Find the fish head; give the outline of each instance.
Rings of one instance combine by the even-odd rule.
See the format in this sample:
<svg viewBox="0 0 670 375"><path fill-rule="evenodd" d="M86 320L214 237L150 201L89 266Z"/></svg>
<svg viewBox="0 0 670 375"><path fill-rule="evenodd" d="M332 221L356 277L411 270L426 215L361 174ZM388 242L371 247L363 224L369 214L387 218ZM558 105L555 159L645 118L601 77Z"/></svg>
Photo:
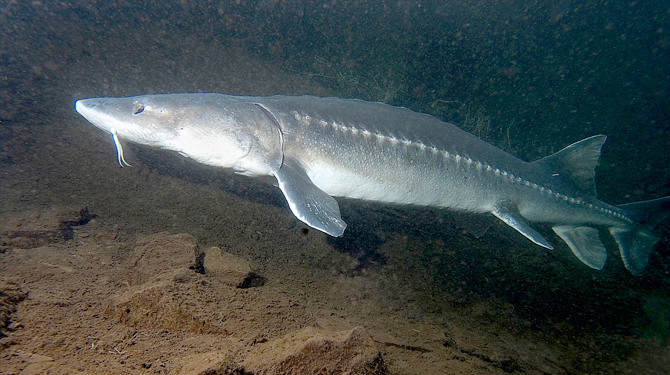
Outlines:
<svg viewBox="0 0 670 375"><path fill-rule="evenodd" d="M115 98L94 98L77 100L75 104L76 111L95 126L124 140L140 144L172 150L202 163L232 169L241 174L254 175L266 175L279 168L282 162L281 143L281 131L275 118L260 106L247 98L220 94L199 94L162 94Z"/></svg>

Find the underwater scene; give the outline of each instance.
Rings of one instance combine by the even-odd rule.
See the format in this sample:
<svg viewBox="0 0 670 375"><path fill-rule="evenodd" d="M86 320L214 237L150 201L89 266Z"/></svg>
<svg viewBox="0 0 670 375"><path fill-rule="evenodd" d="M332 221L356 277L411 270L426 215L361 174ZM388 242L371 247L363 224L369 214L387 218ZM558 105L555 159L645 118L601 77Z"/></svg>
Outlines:
<svg viewBox="0 0 670 375"><path fill-rule="evenodd" d="M670 368L670 202L656 199L670 196L670 77L670 4L662 1L544 0L456 1L269 0L249 1L128 0L50 1L0 0L0 373L5 374L551 374L668 374ZM146 137L164 124L149 120L135 134L126 133L117 106L103 116L89 111L79 99L125 97L169 93L215 93L256 97L202 132L202 122L218 120L190 104L179 111L155 97L132 99L131 117L172 114L167 124L189 133L191 144ZM258 139L270 131L283 146L262 155L272 162L242 166L210 161L235 145L218 139ZM380 175L413 193L413 199L374 199L389 192L355 178ZM259 126L246 135L223 129L237 117ZM447 186L454 204L431 204L426 196ZM419 127L436 119L458 126ZM248 170L267 167L270 172L256 178ZM321 223L325 209L337 228ZM361 100L290 98L297 95ZM239 161L257 150L253 146L241 151ZM352 178L333 182L331 172ZM479 161L476 155L498 155Z"/></svg>

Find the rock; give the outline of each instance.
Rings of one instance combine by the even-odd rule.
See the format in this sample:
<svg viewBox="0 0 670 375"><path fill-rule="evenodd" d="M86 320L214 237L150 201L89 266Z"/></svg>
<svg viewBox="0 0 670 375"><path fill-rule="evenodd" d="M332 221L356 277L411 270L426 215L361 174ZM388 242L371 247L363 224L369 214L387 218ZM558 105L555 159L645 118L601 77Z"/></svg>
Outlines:
<svg viewBox="0 0 670 375"><path fill-rule="evenodd" d="M299 331L291 333L272 341L258 345L244 359L242 363L246 369L256 375L295 374L388 374L382 357L373 340L362 327L357 327L351 330L333 333L320 331L310 326Z"/></svg>
<svg viewBox="0 0 670 375"><path fill-rule="evenodd" d="M27 297L27 293L23 292L17 283L2 278L0 281L0 338L7 334L10 329L11 316L16 312L18 303L22 301Z"/></svg>
<svg viewBox="0 0 670 375"><path fill-rule="evenodd" d="M128 280L131 285L135 285L143 283L164 273L172 273L177 269L191 267L195 262L195 253L197 245L196 239L191 235L186 233L176 234L172 235L166 232L161 232L150 236L138 239L132 254L126 262L126 267L129 272Z"/></svg>
<svg viewBox="0 0 670 375"><path fill-rule="evenodd" d="M87 224L91 219L98 216L90 214L87 209L78 210L68 209L50 209L52 210L33 212L22 212L4 216L2 221L0 221L0 235L4 240L6 246L22 249L32 249L54 243L71 241L74 237L74 227Z"/></svg>
<svg viewBox="0 0 670 375"><path fill-rule="evenodd" d="M35 236L31 237L26 235L24 236L18 236L14 238L9 239L8 244L9 246L21 249L30 249L38 247L38 243L43 244L47 243L50 241L38 240L39 238Z"/></svg>
<svg viewBox="0 0 670 375"><path fill-rule="evenodd" d="M211 247L205 250L204 266L205 272L208 276L220 278L223 283L228 285L237 286L241 285L245 279L251 272L251 267L249 262L244 259L223 251L217 247Z"/></svg>
<svg viewBox="0 0 670 375"><path fill-rule="evenodd" d="M221 374L241 375L248 374L244 369L233 361L228 353L223 351L214 351L191 355L181 358L181 368L178 375L198 375Z"/></svg>
<svg viewBox="0 0 670 375"><path fill-rule="evenodd" d="M52 362L54 359L51 357L37 354L20 350L16 350L13 354L15 356L25 363L29 364L47 362Z"/></svg>
<svg viewBox="0 0 670 375"><path fill-rule="evenodd" d="M54 358L25 351L17 350L10 354L24 365L18 374L19 375L31 375L54 374L85 375L101 374L99 372L90 372L77 370L65 364L55 362ZM7 372L11 374L16 372Z"/></svg>
<svg viewBox="0 0 670 375"><path fill-rule="evenodd" d="M152 281L136 286L116 297L106 309L105 315L114 320L131 327L140 327L150 329L165 329L171 331L182 331L200 333L217 333L221 332L193 312L193 299L186 289L179 292L178 284L184 283L185 275L190 272L193 278L198 277L194 271L181 268L168 273L164 273Z"/></svg>
<svg viewBox="0 0 670 375"><path fill-rule="evenodd" d="M46 356L24 351L18 350L12 354L26 364L25 368L23 368L19 374L22 375L36 375L48 373L50 368L53 367L53 358Z"/></svg>

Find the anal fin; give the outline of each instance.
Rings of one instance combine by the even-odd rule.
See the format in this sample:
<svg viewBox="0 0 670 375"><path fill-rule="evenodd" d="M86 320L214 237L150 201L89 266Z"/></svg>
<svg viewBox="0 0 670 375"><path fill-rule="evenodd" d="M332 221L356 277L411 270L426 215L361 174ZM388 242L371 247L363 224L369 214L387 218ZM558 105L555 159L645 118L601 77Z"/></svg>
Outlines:
<svg viewBox="0 0 670 375"><path fill-rule="evenodd" d="M552 227L552 228L557 235L566 242L573 252L576 257L585 264L594 269L601 270L603 267L607 258L607 252L605 247L601 241L598 232L595 228L583 226L561 225Z"/></svg>
<svg viewBox="0 0 670 375"><path fill-rule="evenodd" d="M553 247L542 235L532 228L522 215L521 215L516 207L509 204L502 204L495 207L492 214L516 230L534 243L548 249L553 249Z"/></svg>
<svg viewBox="0 0 670 375"><path fill-rule="evenodd" d="M314 228L333 236L337 237L342 235L346 227L346 223L341 219L339 206L336 200L313 184L306 172L296 161L285 158L280 169L274 172L276 178L279 186L288 202L290 208L295 216L301 221Z"/></svg>

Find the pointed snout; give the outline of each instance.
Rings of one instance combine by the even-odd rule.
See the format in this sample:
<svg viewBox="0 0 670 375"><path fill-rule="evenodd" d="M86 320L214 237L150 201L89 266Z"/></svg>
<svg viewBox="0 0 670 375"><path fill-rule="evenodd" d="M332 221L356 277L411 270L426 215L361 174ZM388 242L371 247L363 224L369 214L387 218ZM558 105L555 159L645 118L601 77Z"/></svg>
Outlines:
<svg viewBox="0 0 670 375"><path fill-rule="evenodd" d="M87 99L81 99L75 101L74 106L76 111L81 114L82 110L86 107L86 103Z"/></svg>
<svg viewBox="0 0 670 375"><path fill-rule="evenodd" d="M109 131L117 125L118 120L113 115L115 109L113 104L105 100L108 98L89 98L87 99L82 99L75 101L75 110L83 117L95 126L105 131Z"/></svg>
<svg viewBox="0 0 670 375"><path fill-rule="evenodd" d="M75 110L81 115L85 117L84 114L87 111L91 109L95 106L94 102L97 100L93 98L91 99L82 99L75 101Z"/></svg>
<svg viewBox="0 0 670 375"><path fill-rule="evenodd" d="M89 99L82 99L75 101L75 105L74 105L76 112L97 126L93 120L95 112L95 108L98 104L99 100L95 98L91 98Z"/></svg>

